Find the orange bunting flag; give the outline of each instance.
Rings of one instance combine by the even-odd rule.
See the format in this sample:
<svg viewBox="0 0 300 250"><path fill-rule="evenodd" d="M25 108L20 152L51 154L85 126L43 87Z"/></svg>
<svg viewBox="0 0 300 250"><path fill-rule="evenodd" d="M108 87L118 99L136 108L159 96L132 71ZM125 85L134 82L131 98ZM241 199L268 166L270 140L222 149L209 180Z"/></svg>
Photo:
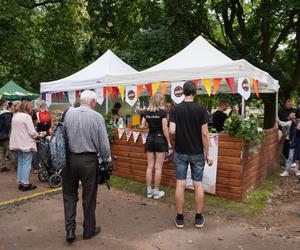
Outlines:
<svg viewBox="0 0 300 250"><path fill-rule="evenodd" d="M163 82L162 81L161 86L162 95L164 95L167 89L167 83L165 82Z"/></svg>
<svg viewBox="0 0 300 250"><path fill-rule="evenodd" d="M107 88L108 87L103 87L103 95L106 99Z"/></svg>
<svg viewBox="0 0 300 250"><path fill-rule="evenodd" d="M108 96L109 99L112 93L112 88L111 87L107 87L106 92Z"/></svg>
<svg viewBox="0 0 300 250"><path fill-rule="evenodd" d="M201 80L194 80L192 81L197 88L198 88L199 82Z"/></svg>
<svg viewBox="0 0 300 250"><path fill-rule="evenodd" d="M213 95L215 95L218 90L222 80L222 78L216 78L214 79L213 80Z"/></svg>
<svg viewBox="0 0 300 250"><path fill-rule="evenodd" d="M141 96L143 89L143 85L137 85L137 98Z"/></svg>
<svg viewBox="0 0 300 250"><path fill-rule="evenodd" d="M145 86L150 96L154 95L152 93L152 84L150 83L148 84L145 85Z"/></svg>
<svg viewBox="0 0 300 250"><path fill-rule="evenodd" d="M232 78L225 78L226 81L232 93L234 93L234 78L230 77Z"/></svg>
<svg viewBox="0 0 300 250"><path fill-rule="evenodd" d="M124 96L125 90L124 86L119 86L118 88L121 98L122 101L124 101Z"/></svg>
<svg viewBox="0 0 300 250"><path fill-rule="evenodd" d="M255 91L257 97L259 97L258 83L258 80L253 80L253 84Z"/></svg>
<svg viewBox="0 0 300 250"><path fill-rule="evenodd" d="M161 82L153 82L152 85L152 93L153 95L157 93L160 83Z"/></svg>
<svg viewBox="0 0 300 250"><path fill-rule="evenodd" d="M209 96L211 95L211 79L202 79L202 81L201 79L202 83L204 86Z"/></svg>
<svg viewBox="0 0 300 250"><path fill-rule="evenodd" d="M112 87L112 100L115 100L117 98L119 91L118 87Z"/></svg>

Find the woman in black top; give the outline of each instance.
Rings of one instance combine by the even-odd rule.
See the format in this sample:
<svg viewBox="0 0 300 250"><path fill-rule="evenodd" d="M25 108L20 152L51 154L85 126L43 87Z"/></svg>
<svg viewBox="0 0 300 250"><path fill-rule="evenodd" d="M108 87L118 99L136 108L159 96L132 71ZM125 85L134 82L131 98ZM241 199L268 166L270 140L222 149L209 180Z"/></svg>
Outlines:
<svg viewBox="0 0 300 250"><path fill-rule="evenodd" d="M149 107L145 113L142 119L141 128L145 128L148 123L149 131L145 146L145 150L147 155L148 165L146 174L147 192L147 197L150 198L158 199L164 196L164 191L160 191L159 188L161 180L161 176L162 168L165 157L166 152L172 147L170 141L169 137L169 133L167 124L166 111L162 109L163 105L163 99L160 94L156 94L150 98ZM152 174L155 167L155 173L154 190L151 186L152 182Z"/></svg>

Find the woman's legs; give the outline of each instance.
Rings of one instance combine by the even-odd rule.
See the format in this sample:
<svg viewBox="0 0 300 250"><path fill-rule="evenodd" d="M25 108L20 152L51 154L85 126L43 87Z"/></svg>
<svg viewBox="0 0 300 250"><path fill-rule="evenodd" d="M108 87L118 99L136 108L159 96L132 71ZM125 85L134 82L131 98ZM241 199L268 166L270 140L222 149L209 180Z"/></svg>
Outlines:
<svg viewBox="0 0 300 250"><path fill-rule="evenodd" d="M17 170L17 182L20 183L21 183L21 174L23 162L23 158L22 156L23 156L21 151L17 151L17 159L18 163Z"/></svg>
<svg viewBox="0 0 300 250"><path fill-rule="evenodd" d="M147 151L147 163L148 163L147 167L146 176L147 192L147 197L149 193L149 197L150 199L152 195L152 187L151 189L152 181L152 176L153 170L155 163L155 154L152 152Z"/></svg>
<svg viewBox="0 0 300 250"><path fill-rule="evenodd" d="M29 178L31 166L32 157L32 153L30 152L21 152L22 154L22 160L21 177L21 183L27 185L29 184Z"/></svg>
<svg viewBox="0 0 300 250"><path fill-rule="evenodd" d="M165 156L165 152L156 152L155 155L156 156L155 163L155 186L154 184L155 189L159 189L161 180L162 168L164 162Z"/></svg>

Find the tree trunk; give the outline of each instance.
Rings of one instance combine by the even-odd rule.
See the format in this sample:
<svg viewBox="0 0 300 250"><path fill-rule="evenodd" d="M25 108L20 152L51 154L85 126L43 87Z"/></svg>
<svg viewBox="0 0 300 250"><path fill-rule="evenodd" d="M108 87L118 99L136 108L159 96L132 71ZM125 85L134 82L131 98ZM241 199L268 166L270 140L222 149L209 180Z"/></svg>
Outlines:
<svg viewBox="0 0 300 250"><path fill-rule="evenodd" d="M269 93L267 94L260 94L264 102L264 129L266 129L273 128L275 124L277 114L276 113L276 94L274 93Z"/></svg>

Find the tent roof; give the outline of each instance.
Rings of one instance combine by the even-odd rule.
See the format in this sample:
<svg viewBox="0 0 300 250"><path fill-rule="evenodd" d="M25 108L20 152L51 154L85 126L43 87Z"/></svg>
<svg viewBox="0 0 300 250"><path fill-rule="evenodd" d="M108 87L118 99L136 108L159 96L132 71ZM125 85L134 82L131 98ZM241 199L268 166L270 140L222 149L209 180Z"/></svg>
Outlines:
<svg viewBox="0 0 300 250"><path fill-rule="evenodd" d="M237 81L239 77L249 77L257 80L264 84L259 84L259 92L265 92L265 93L277 91L279 88L278 81L273 78L267 73L257 68L245 60L238 60L234 61L219 51L205 40L202 36L198 36L195 40L182 50L173 56L162 62L150 68L140 72L131 74L124 74L109 76L106 79L105 86L112 86L127 85L141 83L149 83L159 81L180 81L200 79L234 77L235 79L235 89L237 89ZM223 87L221 84L219 91L223 93L232 93L227 86Z"/></svg>
<svg viewBox="0 0 300 250"><path fill-rule="evenodd" d="M107 75L113 75L127 73L133 73L138 72L127 64L114 54L111 50L107 50L104 54L91 64L79 71L69 76L59 80L48 82L41 82L41 92L57 92L66 91L88 89L98 88L100 83L104 82Z"/></svg>
<svg viewBox="0 0 300 250"><path fill-rule="evenodd" d="M12 81L7 82L5 85L0 88L0 94L3 98L11 100L17 100L21 98L22 97L28 97L32 100L38 98L39 96L39 94L32 93L26 90L11 80Z"/></svg>

